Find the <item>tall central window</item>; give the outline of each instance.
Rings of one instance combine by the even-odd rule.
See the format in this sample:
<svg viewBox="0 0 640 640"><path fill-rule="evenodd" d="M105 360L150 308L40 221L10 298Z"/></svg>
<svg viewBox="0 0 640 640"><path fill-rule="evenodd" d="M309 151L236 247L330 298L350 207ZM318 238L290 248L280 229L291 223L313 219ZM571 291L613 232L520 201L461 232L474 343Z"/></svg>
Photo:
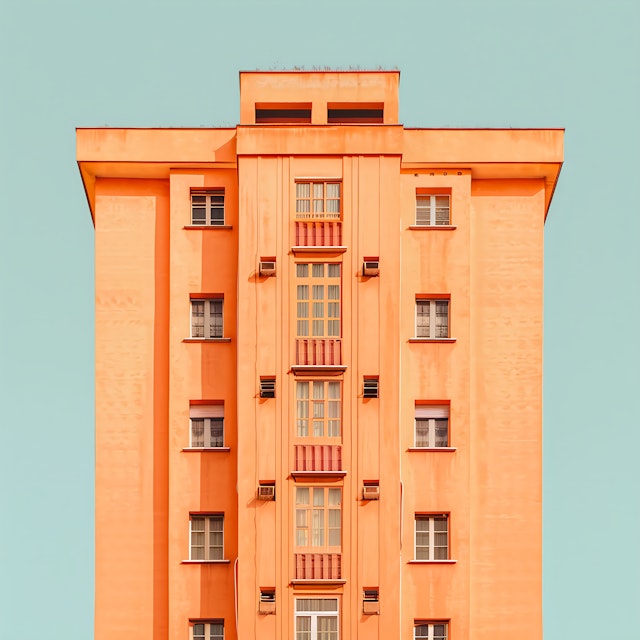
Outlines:
<svg viewBox="0 0 640 640"><path fill-rule="evenodd" d="M296 385L297 425L296 436L301 437L339 437L341 433L341 383L337 381L316 381L298 381Z"/></svg>
<svg viewBox="0 0 640 640"><path fill-rule="evenodd" d="M341 504L342 488L314 487L296 487L296 546L300 549L308 549L315 552L322 550L335 552L340 550L341 542Z"/></svg>
<svg viewBox="0 0 640 640"><path fill-rule="evenodd" d="M340 182L310 181L308 182L296 182L296 219L309 219L340 220Z"/></svg>
<svg viewBox="0 0 640 640"><path fill-rule="evenodd" d="M338 640L339 636L338 625L338 600L334 598L298 598L295 602L295 640Z"/></svg>
<svg viewBox="0 0 640 640"><path fill-rule="evenodd" d="M319 338L340 337L340 264L328 263L310 263L296 264L297 290L297 337L315 337Z"/></svg>

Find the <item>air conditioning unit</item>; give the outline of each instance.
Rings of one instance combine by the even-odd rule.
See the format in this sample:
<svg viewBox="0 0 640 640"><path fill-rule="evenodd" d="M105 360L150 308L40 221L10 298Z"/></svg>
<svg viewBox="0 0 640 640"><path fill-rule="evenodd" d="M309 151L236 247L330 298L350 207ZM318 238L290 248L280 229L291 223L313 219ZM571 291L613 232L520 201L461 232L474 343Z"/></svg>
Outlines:
<svg viewBox="0 0 640 640"><path fill-rule="evenodd" d="M276 276L276 261L259 261L259 274L262 276Z"/></svg>
<svg viewBox="0 0 640 640"><path fill-rule="evenodd" d="M260 398L275 398L275 386L276 382L275 377L261 378L260 383Z"/></svg>
<svg viewBox="0 0 640 640"><path fill-rule="evenodd" d="M363 500L379 500L380 496L380 489L378 484L365 484L363 488Z"/></svg>
<svg viewBox="0 0 640 640"><path fill-rule="evenodd" d="M376 377L371 377L367 378L365 377L363 381L363 398L375 398L379 397L379 379Z"/></svg>
<svg viewBox="0 0 640 640"><path fill-rule="evenodd" d="M275 484L260 484L258 488L258 500L270 501L275 500Z"/></svg>
<svg viewBox="0 0 640 640"><path fill-rule="evenodd" d="M379 601L379 593L378 589L364 589L363 606L363 613L369 615L376 614L380 614Z"/></svg>
<svg viewBox="0 0 640 640"><path fill-rule="evenodd" d="M363 276L378 276L380 271L379 264L379 260L375 259L376 260L364 260L363 267Z"/></svg>
<svg viewBox="0 0 640 640"><path fill-rule="evenodd" d="M275 589L261 589L260 596L259 609L259 613L264 614L275 614L276 608Z"/></svg>

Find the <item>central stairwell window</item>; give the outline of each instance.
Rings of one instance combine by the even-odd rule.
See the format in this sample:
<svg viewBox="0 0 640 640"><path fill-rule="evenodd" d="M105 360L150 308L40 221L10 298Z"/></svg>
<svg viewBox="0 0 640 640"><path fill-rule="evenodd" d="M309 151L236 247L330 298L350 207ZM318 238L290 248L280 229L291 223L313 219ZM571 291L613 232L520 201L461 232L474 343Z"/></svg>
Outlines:
<svg viewBox="0 0 640 640"><path fill-rule="evenodd" d="M338 598L296 598L295 603L295 640L339 640Z"/></svg>
<svg viewBox="0 0 640 640"><path fill-rule="evenodd" d="M340 337L340 287L341 265L333 263L296 264L297 290L297 337Z"/></svg>
<svg viewBox="0 0 640 640"><path fill-rule="evenodd" d="M296 381L296 409L297 413L296 428L296 436L302 438L336 438L341 436L341 382L333 381L313 380L313 381Z"/></svg>
<svg viewBox="0 0 640 640"><path fill-rule="evenodd" d="M333 181L298 181L296 184L296 219L301 220L339 220L341 209L341 183Z"/></svg>

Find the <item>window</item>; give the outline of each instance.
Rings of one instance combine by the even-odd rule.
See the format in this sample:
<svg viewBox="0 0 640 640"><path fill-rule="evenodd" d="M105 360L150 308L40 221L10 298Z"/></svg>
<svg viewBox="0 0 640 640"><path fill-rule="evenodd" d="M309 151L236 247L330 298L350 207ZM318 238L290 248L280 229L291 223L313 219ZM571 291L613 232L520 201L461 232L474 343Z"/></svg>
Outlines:
<svg viewBox="0 0 640 640"><path fill-rule="evenodd" d="M341 433L341 381L327 381L315 380L313 381L296 381L297 426L296 435L300 437L339 437Z"/></svg>
<svg viewBox="0 0 640 640"><path fill-rule="evenodd" d="M434 300L428 299L416 299L416 338L432 339L449 338L449 300L438 299Z"/></svg>
<svg viewBox="0 0 640 640"><path fill-rule="evenodd" d="M191 224L198 226L224 226L224 200L225 194L224 189L215 189L217 190L191 191Z"/></svg>
<svg viewBox="0 0 640 640"><path fill-rule="evenodd" d="M315 337L324 338L340 336L340 282L341 264L324 263L308 264L296 264L297 288L297 337Z"/></svg>
<svg viewBox="0 0 640 640"><path fill-rule="evenodd" d="M220 619L215 621L205 622L194 622L191 624L192 640L224 640L224 623Z"/></svg>
<svg viewBox="0 0 640 640"><path fill-rule="evenodd" d="M341 544L341 506L342 488L314 487L296 487L295 501L296 505L296 546L301 549L339 551Z"/></svg>
<svg viewBox="0 0 640 640"><path fill-rule="evenodd" d="M415 412L415 448L429 448L448 447L449 405L416 405Z"/></svg>
<svg viewBox="0 0 640 640"><path fill-rule="evenodd" d="M338 600L334 598L297 598L295 602L295 640L339 640L338 621Z"/></svg>
<svg viewBox="0 0 640 640"><path fill-rule="evenodd" d="M223 299L191 299L191 338L214 339L223 337Z"/></svg>
<svg viewBox="0 0 640 640"><path fill-rule="evenodd" d="M448 624L445 622L437 622L439 621L432 622L420 621L415 623L414 624L414 640L422 639L431 640L447 640Z"/></svg>
<svg viewBox="0 0 640 640"><path fill-rule="evenodd" d="M428 561L447 560L449 555L448 544L448 515L444 514L438 515L416 515L415 520L415 559Z"/></svg>
<svg viewBox="0 0 640 640"><path fill-rule="evenodd" d="M190 560L220 560L224 559L223 552L223 533L224 515L190 515Z"/></svg>
<svg viewBox="0 0 640 640"><path fill-rule="evenodd" d="M450 195L431 195L418 193L416 197L416 226L445 226L450 224Z"/></svg>
<svg viewBox="0 0 640 640"><path fill-rule="evenodd" d="M341 208L341 182L310 181L308 182L296 182L296 219L306 219L339 220Z"/></svg>
<svg viewBox="0 0 640 640"><path fill-rule="evenodd" d="M224 404L199 405L190 405L190 421L191 425L190 436L190 447L197 448L219 448L224 447Z"/></svg>

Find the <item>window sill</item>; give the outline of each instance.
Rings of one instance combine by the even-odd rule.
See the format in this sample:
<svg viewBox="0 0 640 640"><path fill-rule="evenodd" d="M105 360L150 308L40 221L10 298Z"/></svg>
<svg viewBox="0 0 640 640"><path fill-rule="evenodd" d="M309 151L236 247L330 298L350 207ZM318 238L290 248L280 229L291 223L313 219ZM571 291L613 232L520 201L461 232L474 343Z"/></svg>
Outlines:
<svg viewBox="0 0 640 640"><path fill-rule="evenodd" d="M408 561L408 564L454 564L458 561L454 559L438 560L418 560L414 559Z"/></svg>
<svg viewBox="0 0 640 640"><path fill-rule="evenodd" d="M322 478L333 478L331 477L340 478L344 477L348 474L346 470L331 471L319 470L307 470L303 471L291 471L290 476L295 480L302 478L311 478L315 477Z"/></svg>
<svg viewBox="0 0 640 640"><path fill-rule="evenodd" d="M410 230L453 230L457 229L457 226L453 225L411 225L407 228Z"/></svg>
<svg viewBox="0 0 640 640"><path fill-rule="evenodd" d="M185 225L183 228L186 230L229 230L233 229L233 226L229 225Z"/></svg>
<svg viewBox="0 0 640 640"><path fill-rule="evenodd" d="M413 337L408 340L409 343L452 343L456 342L456 338L423 338Z"/></svg>
<svg viewBox="0 0 640 640"><path fill-rule="evenodd" d="M219 452L226 453L231 451L230 447L186 447L181 450L184 452Z"/></svg>
<svg viewBox="0 0 640 640"><path fill-rule="evenodd" d="M291 249L294 254L303 253L345 253L348 247L340 245L341 246L293 246Z"/></svg>
<svg viewBox="0 0 640 640"><path fill-rule="evenodd" d="M188 343L227 343L231 342L231 338L226 338L189 338L183 339L183 342Z"/></svg>
<svg viewBox="0 0 640 640"><path fill-rule="evenodd" d="M296 374L300 374L331 373L331 372L338 373L344 372L348 366L344 365L336 365L319 364L315 365L291 365L291 371Z"/></svg>
<svg viewBox="0 0 640 640"><path fill-rule="evenodd" d="M406 450L412 452L454 452L458 449L455 447L411 447Z"/></svg>
<svg viewBox="0 0 640 640"><path fill-rule="evenodd" d="M230 559L222 559L220 560L185 560L181 561L181 564L230 564Z"/></svg>
<svg viewBox="0 0 640 640"><path fill-rule="evenodd" d="M312 585L316 584L325 586L332 585L342 585L346 583L346 579L293 579L290 584L294 586L299 586Z"/></svg>

